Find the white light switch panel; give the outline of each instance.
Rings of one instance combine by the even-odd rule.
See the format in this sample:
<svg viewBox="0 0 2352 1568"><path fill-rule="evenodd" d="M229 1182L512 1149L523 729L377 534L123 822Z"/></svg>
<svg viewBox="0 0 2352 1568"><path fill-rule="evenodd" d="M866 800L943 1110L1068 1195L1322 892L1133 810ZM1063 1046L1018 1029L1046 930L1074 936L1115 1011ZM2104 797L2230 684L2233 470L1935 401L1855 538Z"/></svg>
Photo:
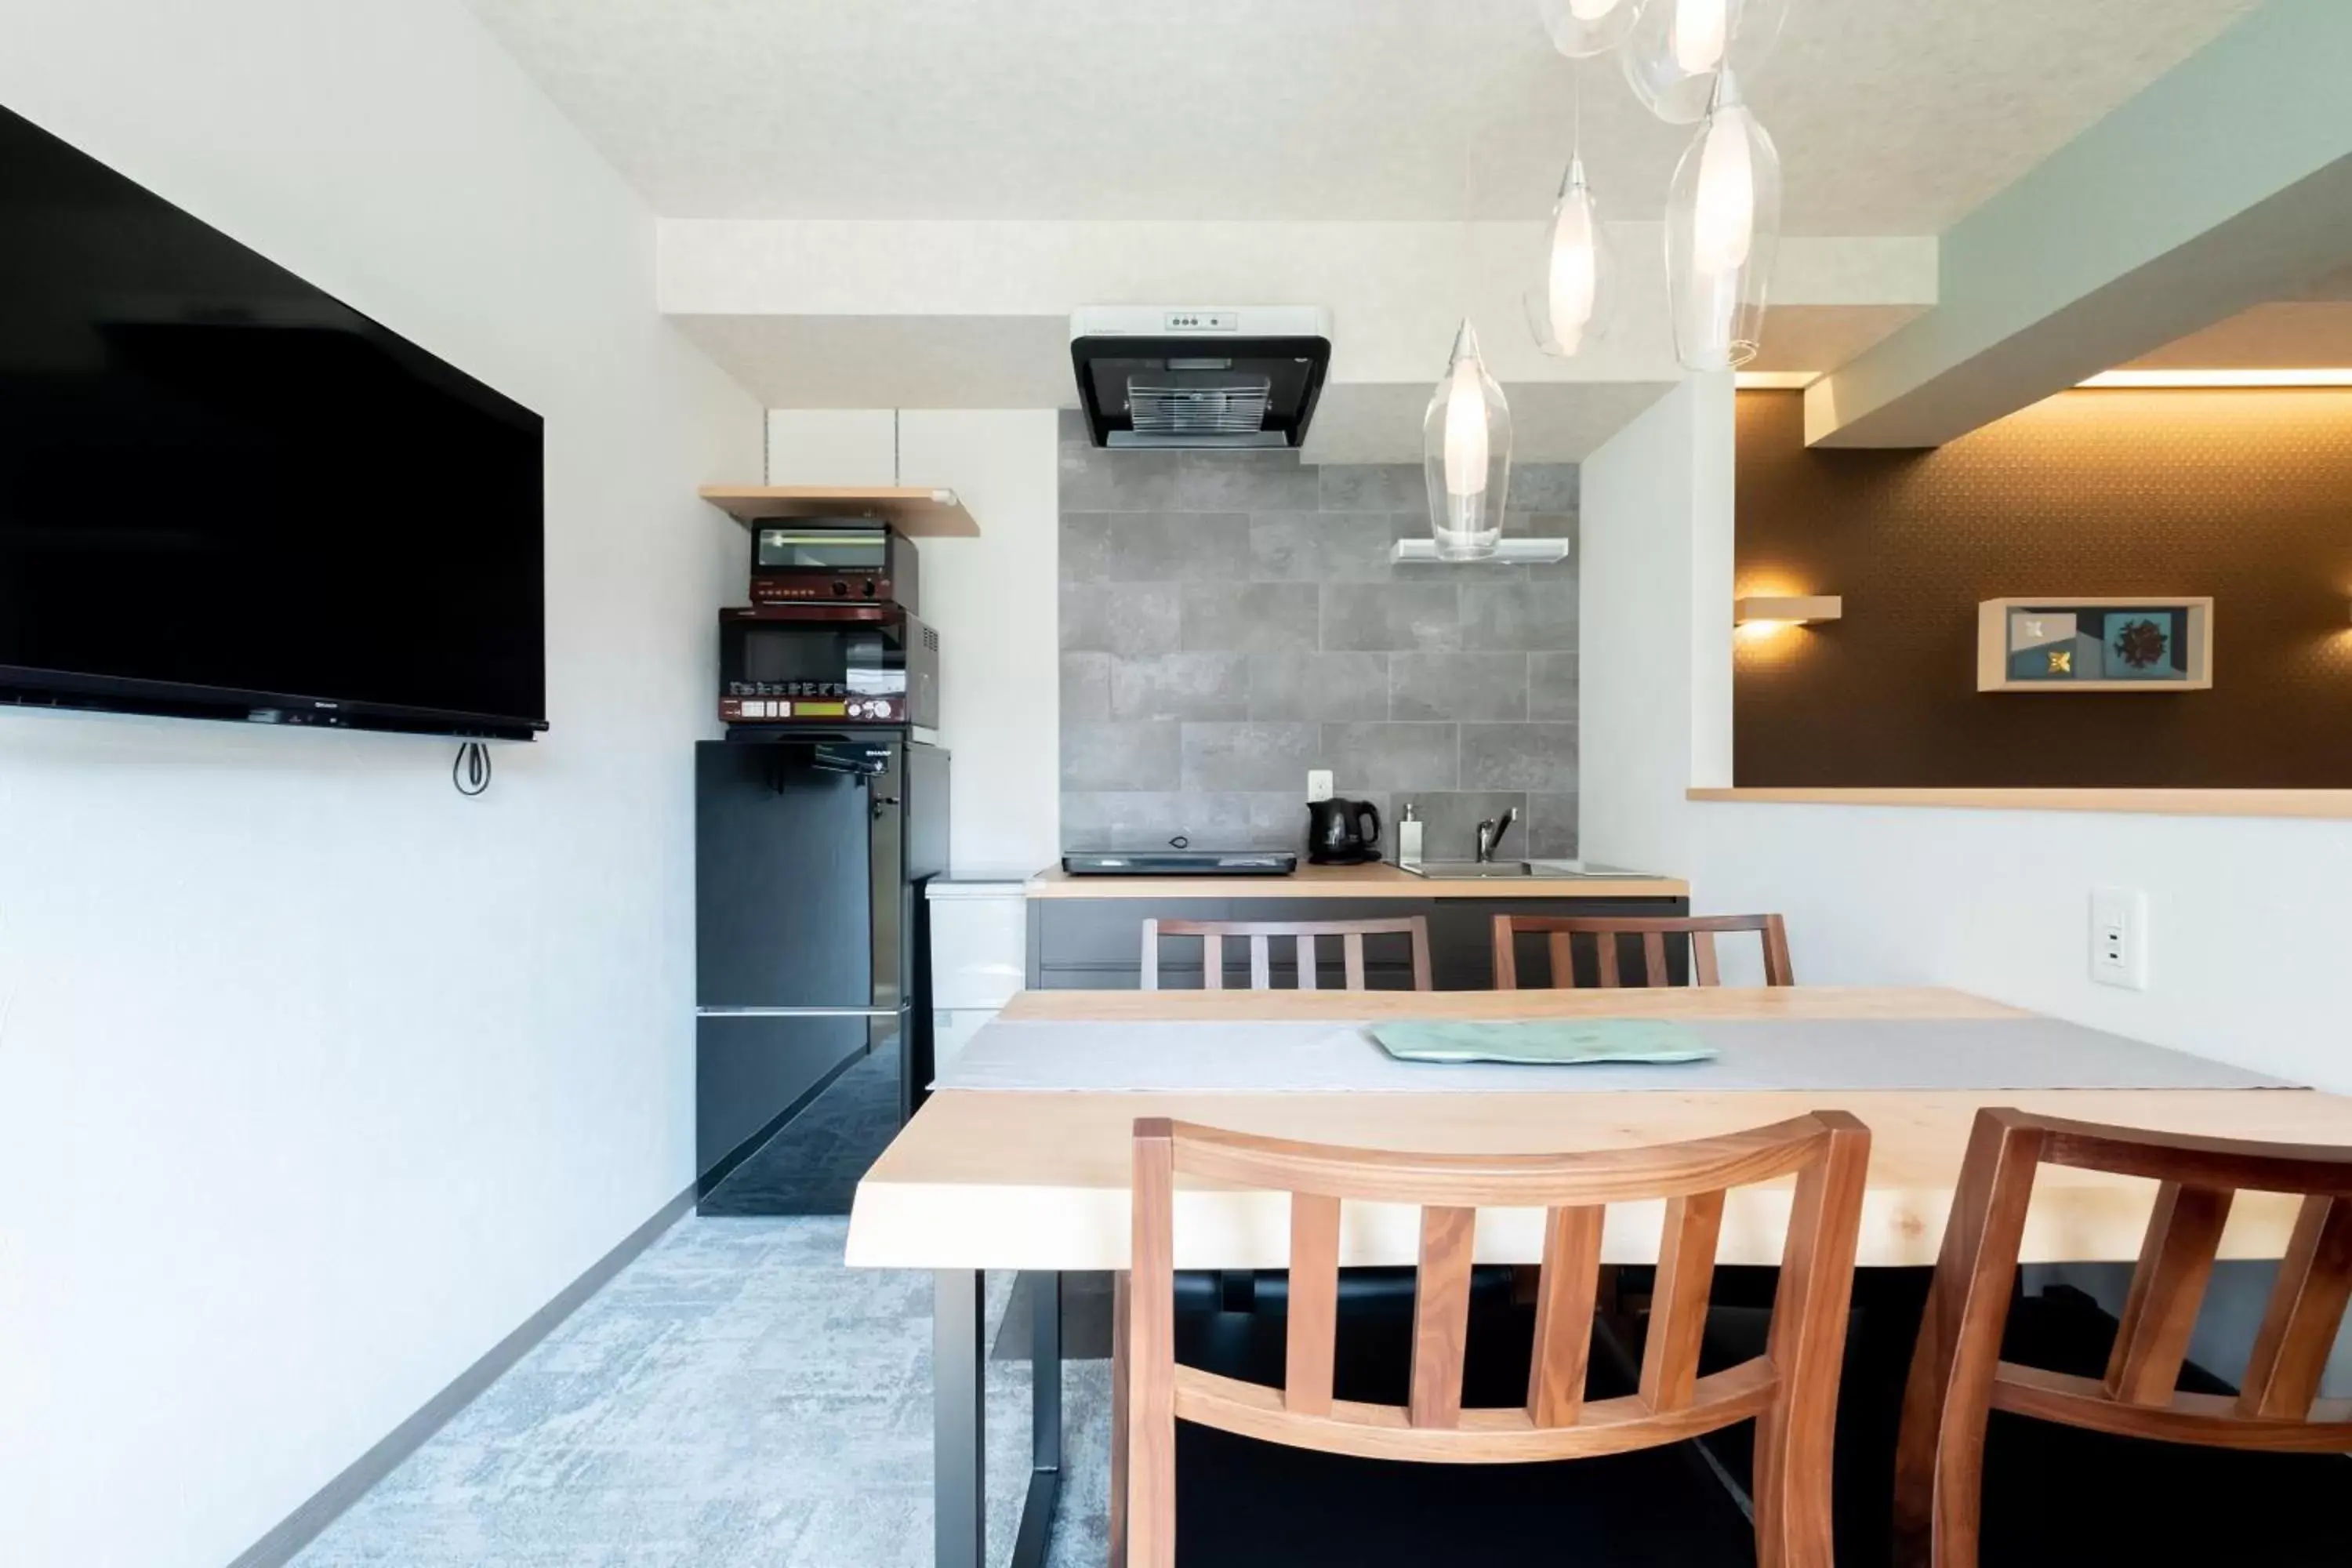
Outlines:
<svg viewBox="0 0 2352 1568"><path fill-rule="evenodd" d="M1328 800L1333 796L1333 775L1329 770L1316 769L1308 771L1307 779L1307 798L1309 803Z"/></svg>
<svg viewBox="0 0 2352 1568"><path fill-rule="evenodd" d="M2090 975L2097 983L2137 990L2147 989L2147 907L2146 894L2137 890L2106 888L2094 889L2091 896Z"/></svg>

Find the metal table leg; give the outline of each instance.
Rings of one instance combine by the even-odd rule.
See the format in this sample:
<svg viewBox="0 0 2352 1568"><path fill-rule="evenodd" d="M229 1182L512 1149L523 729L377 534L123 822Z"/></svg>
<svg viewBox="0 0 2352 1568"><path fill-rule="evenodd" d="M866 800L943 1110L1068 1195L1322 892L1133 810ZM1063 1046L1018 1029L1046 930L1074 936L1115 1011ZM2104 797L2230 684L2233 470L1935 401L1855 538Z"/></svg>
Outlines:
<svg viewBox="0 0 2352 1568"><path fill-rule="evenodd" d="M940 1270L935 1273L934 1372L935 1383L935 1563L938 1568L985 1568L985 1359L984 1276L976 1270ZM1033 1391L1032 1471L1012 1556L1012 1568L1042 1568L1050 1539L1062 1462L1061 1308L1059 1273L1031 1275Z"/></svg>
<svg viewBox="0 0 2352 1568"><path fill-rule="evenodd" d="M935 1272L934 1363L934 1428L935 1563L938 1568L984 1568L984 1373L985 1339L983 1276L980 1271L942 1269Z"/></svg>
<svg viewBox="0 0 2352 1568"><path fill-rule="evenodd" d="M1033 1433L1033 1469L1011 1561L1012 1568L1043 1568L1050 1541L1062 1465L1062 1342L1061 1276L1057 1271L1028 1274L1032 1307Z"/></svg>

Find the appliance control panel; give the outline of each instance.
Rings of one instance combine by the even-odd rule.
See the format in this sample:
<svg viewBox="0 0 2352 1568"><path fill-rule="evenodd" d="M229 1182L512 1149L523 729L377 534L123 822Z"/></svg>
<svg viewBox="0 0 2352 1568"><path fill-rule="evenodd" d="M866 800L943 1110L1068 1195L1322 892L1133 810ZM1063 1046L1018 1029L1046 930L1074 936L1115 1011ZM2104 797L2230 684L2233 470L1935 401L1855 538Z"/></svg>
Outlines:
<svg viewBox="0 0 2352 1568"><path fill-rule="evenodd" d="M907 722L906 699L902 696L831 695L729 695L719 700L719 719L726 723L771 723L808 721L901 723Z"/></svg>
<svg viewBox="0 0 2352 1568"><path fill-rule="evenodd" d="M850 573L836 576L804 574L755 575L751 582L751 595L755 605L843 601L892 601L895 597L893 582L887 577L875 574Z"/></svg>

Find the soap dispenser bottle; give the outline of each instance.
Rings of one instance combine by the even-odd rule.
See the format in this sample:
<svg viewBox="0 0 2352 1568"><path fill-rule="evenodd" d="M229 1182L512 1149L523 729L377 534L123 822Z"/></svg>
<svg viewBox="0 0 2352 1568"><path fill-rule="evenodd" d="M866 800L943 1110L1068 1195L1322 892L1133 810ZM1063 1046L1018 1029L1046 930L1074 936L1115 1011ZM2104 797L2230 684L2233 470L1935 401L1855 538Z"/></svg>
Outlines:
<svg viewBox="0 0 2352 1568"><path fill-rule="evenodd" d="M1408 801L1403 806L1398 827L1398 858L1400 864L1417 865L1422 861L1423 851L1423 826L1413 805Z"/></svg>

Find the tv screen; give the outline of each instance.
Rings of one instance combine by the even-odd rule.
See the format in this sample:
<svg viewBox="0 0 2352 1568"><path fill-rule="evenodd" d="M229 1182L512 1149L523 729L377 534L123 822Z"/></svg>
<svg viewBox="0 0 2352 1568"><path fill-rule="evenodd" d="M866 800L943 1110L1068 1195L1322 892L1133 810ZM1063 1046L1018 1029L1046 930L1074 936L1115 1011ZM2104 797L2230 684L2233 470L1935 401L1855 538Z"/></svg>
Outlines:
<svg viewBox="0 0 2352 1568"><path fill-rule="evenodd" d="M488 737L527 738L545 726L541 425L539 416L23 119L0 109L0 699L18 703Z"/></svg>

